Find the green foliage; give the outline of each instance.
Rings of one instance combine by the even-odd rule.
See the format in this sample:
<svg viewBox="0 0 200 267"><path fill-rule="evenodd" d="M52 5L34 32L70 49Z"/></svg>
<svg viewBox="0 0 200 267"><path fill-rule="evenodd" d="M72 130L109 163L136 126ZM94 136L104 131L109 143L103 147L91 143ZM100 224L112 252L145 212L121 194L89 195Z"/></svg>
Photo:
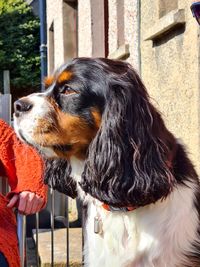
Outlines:
<svg viewBox="0 0 200 267"><path fill-rule="evenodd" d="M40 83L40 66L39 43L39 19L34 16L31 9L24 0L0 0L0 74L4 70L10 70L11 82L11 87L18 91L27 88L32 88L38 86Z"/></svg>

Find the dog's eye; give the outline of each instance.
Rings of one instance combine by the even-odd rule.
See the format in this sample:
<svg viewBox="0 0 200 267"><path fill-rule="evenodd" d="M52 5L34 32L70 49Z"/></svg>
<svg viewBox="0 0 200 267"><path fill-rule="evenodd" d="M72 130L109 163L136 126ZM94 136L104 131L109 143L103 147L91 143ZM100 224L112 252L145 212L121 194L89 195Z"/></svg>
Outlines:
<svg viewBox="0 0 200 267"><path fill-rule="evenodd" d="M64 86L60 88L60 94L68 95L71 94L75 94L76 92L76 91L67 85L64 85Z"/></svg>

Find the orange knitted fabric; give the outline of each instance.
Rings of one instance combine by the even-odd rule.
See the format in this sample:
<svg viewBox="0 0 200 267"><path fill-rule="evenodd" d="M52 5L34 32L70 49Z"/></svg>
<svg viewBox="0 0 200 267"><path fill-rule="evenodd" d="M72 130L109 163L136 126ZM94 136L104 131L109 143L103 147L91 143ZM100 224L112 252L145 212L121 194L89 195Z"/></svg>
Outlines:
<svg viewBox="0 0 200 267"><path fill-rule="evenodd" d="M18 249L18 244L16 232L16 222L14 214L12 210L7 207L8 199L15 193L19 193L23 191L29 191L34 192L46 200L47 191L47 187L43 183L43 163L41 159L35 150L29 146L24 144L19 141L11 128L4 122L0 119L0 176L4 176L8 177L8 182L11 188L11 192L5 197L0 194L0 250L5 256L7 260L10 267L19 267L20 263Z"/></svg>

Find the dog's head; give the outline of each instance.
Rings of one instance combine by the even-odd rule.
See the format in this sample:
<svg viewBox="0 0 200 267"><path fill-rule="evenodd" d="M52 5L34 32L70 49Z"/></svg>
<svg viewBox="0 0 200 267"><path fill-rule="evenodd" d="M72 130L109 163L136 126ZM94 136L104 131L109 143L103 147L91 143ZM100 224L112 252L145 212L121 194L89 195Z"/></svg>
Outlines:
<svg viewBox="0 0 200 267"><path fill-rule="evenodd" d="M15 128L18 134L23 140L36 147L50 158L56 157L68 159L75 157L85 161L85 166L82 175L81 185L85 192L106 203L116 206L132 205L139 206L154 202L168 195L172 189L174 181L171 169L175 140L171 133L167 130L160 115L150 102L147 92L140 78L128 63L124 62L105 59L78 58L63 66L51 77L46 80L47 90L43 93L33 94L18 100L15 104Z"/></svg>

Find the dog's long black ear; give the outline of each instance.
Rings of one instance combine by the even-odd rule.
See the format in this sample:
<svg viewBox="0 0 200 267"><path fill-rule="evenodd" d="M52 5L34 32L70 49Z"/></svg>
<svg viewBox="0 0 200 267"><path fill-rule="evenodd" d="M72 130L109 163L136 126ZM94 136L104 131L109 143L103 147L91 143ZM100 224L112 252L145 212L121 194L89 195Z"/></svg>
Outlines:
<svg viewBox="0 0 200 267"><path fill-rule="evenodd" d="M52 160L45 160L45 165L44 180L45 184L47 184L54 189L69 196L73 198L77 197L76 182L70 177L71 169L70 165L69 164L66 160L62 159L54 159Z"/></svg>
<svg viewBox="0 0 200 267"><path fill-rule="evenodd" d="M175 140L171 133L168 132L160 115L149 101L147 92L140 78L130 66L124 63L126 70L120 77L114 73L110 74L107 92L105 109L102 118L102 124L95 138L90 146L81 185L84 190L101 201L114 206L142 206L156 201L167 196L171 190L174 182L174 178L170 168L171 162L172 152Z"/></svg>

